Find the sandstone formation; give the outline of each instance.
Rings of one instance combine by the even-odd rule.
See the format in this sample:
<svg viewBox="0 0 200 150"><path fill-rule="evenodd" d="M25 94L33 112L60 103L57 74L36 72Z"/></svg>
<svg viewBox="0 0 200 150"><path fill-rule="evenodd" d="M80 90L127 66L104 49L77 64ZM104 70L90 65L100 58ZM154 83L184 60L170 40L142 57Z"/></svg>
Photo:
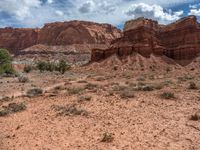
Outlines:
<svg viewBox="0 0 200 150"><path fill-rule="evenodd" d="M37 44L52 45L60 45L83 44L102 44L106 45L110 44L110 42L116 38L119 38L121 35L121 31L115 27L111 25L107 24L100 24L91 22L81 21L72 21L68 22L59 22L46 24L43 28L39 29L22 29L6 28L0 29L0 46L1 48L5 48L9 50L15 54L19 54L21 50L32 46Z"/></svg>
<svg viewBox="0 0 200 150"><path fill-rule="evenodd" d="M141 18L134 20L129 21L125 24L123 36L113 41L109 49L93 49L92 54L92 61L99 61L104 59L114 54L117 54L117 56L122 57L130 55L135 52L140 54L143 56L148 57L152 54L159 55L164 55L175 60L183 65L188 64L191 60L195 58L200 51L200 26L195 16L190 16L183 18L174 23L167 25L160 25L155 21L149 19Z"/></svg>
<svg viewBox="0 0 200 150"><path fill-rule="evenodd" d="M6 28L2 28L4 29L0 29L0 48L5 48L9 50L14 53L16 53L19 51L17 50L23 49L30 46L35 45L37 43L38 31L40 30L36 29L22 29Z"/></svg>

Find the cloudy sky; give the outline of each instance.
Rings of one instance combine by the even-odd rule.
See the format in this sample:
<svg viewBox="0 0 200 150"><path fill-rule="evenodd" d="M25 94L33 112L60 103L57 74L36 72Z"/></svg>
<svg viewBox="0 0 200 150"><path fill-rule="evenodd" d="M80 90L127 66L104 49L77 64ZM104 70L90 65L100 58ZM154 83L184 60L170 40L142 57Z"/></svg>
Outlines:
<svg viewBox="0 0 200 150"><path fill-rule="evenodd" d="M122 27L125 21L128 20L143 16L143 17L150 18L156 20L160 23L167 24L176 20L183 16L192 15L197 15L200 21L200 0L0 0L0 27L12 26L13 27L42 27L44 23L59 21L78 20L86 20L93 21L101 23L109 23L117 26Z"/></svg>

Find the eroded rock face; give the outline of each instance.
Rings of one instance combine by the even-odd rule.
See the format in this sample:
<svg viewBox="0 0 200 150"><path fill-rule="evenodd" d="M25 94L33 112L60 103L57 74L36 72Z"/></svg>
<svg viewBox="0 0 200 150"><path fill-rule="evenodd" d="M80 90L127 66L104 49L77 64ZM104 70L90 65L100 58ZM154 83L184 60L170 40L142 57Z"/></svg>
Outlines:
<svg viewBox="0 0 200 150"><path fill-rule="evenodd" d="M40 44L59 45L81 44L110 44L110 42L116 38L119 38L121 35L121 31L111 25L107 24L101 24L89 22L81 21L70 21L70 22L46 24L40 31L38 40Z"/></svg>
<svg viewBox="0 0 200 150"><path fill-rule="evenodd" d="M43 28L39 29L20 29L8 28L0 29L0 46L1 48L5 48L9 50L15 54L18 54L20 49L21 50L30 47L37 44L54 45L60 45L83 44L110 44L111 41L121 36L121 31L115 27L111 25L107 24L100 24L91 22L79 21L72 21L68 22L59 22L46 24Z"/></svg>
<svg viewBox="0 0 200 150"><path fill-rule="evenodd" d="M199 52L200 54L200 26L195 16L188 16L190 17L183 18L176 22L165 26L164 25L160 25L155 21L149 19L141 18L134 20L129 21L125 24L123 36L113 41L110 48L105 50L95 49L92 52L92 61L98 61L106 58L113 54L117 54L118 56L123 57L129 55L136 52L148 58L152 53L156 55L165 55L171 58L184 65L186 64L196 57Z"/></svg>
<svg viewBox="0 0 200 150"><path fill-rule="evenodd" d="M19 50L36 44L37 42L38 34L39 30L37 29L21 29L7 28L3 28L5 29L0 29L0 46L1 48L5 48L9 50L13 53L17 53L17 50Z"/></svg>

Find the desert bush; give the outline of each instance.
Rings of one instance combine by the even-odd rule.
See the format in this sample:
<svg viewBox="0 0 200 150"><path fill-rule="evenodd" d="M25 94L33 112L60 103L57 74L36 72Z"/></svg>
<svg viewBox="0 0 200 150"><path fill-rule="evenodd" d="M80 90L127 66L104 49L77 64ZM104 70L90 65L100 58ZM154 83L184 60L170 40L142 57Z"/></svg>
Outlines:
<svg viewBox="0 0 200 150"><path fill-rule="evenodd" d="M160 96L161 98L166 99L174 99L175 97L174 93L170 92L163 92Z"/></svg>
<svg viewBox="0 0 200 150"><path fill-rule="evenodd" d="M29 73L33 70L33 66L28 65L26 66L25 66L23 70L25 73Z"/></svg>
<svg viewBox="0 0 200 150"><path fill-rule="evenodd" d="M41 61L37 63L36 67L39 71L40 69L40 72L47 71L53 72L54 71L58 71L63 74L72 67L64 61L62 60L60 61L58 62L60 63L51 62L47 62Z"/></svg>
<svg viewBox="0 0 200 150"><path fill-rule="evenodd" d="M22 111L26 109L26 105L23 103L11 103L9 104L7 105L9 106L4 106L2 111L1 109L0 112L0 116L5 116L9 114L18 112Z"/></svg>
<svg viewBox="0 0 200 150"><path fill-rule="evenodd" d="M67 89L69 95L73 95L80 94L82 92L83 92L84 89L80 87L72 87Z"/></svg>
<svg viewBox="0 0 200 150"><path fill-rule="evenodd" d="M43 93L43 90L39 88L34 88L29 90L28 90L26 94L28 97L32 97L40 95Z"/></svg>
<svg viewBox="0 0 200 150"><path fill-rule="evenodd" d="M15 72L12 66L12 58L10 54L7 50L3 49L0 49L0 74L6 73L7 74L14 74Z"/></svg>
<svg viewBox="0 0 200 150"><path fill-rule="evenodd" d="M120 97L123 98L134 98L135 96L133 92L134 91L127 90L122 91L120 93Z"/></svg>
<svg viewBox="0 0 200 150"><path fill-rule="evenodd" d="M57 69L60 73L64 74L65 72L71 68L71 66L64 61L62 59L58 64Z"/></svg>
<svg viewBox="0 0 200 150"><path fill-rule="evenodd" d="M198 89L197 85L193 82L190 82L189 85L188 89L193 89L194 90Z"/></svg>
<svg viewBox="0 0 200 150"><path fill-rule="evenodd" d="M57 112L58 112L57 115L60 116L75 116L79 115L84 116L88 116L89 113L85 110L83 109L78 108L74 105L71 105L63 106L54 105L50 107L53 109Z"/></svg>
<svg viewBox="0 0 200 150"><path fill-rule="evenodd" d="M107 133L104 133L102 138L101 141L102 142L110 143L111 142L114 140L113 134L111 133L105 132Z"/></svg>
<svg viewBox="0 0 200 150"><path fill-rule="evenodd" d="M85 89L92 90L98 87L98 85L96 84L89 83L85 85Z"/></svg>
<svg viewBox="0 0 200 150"><path fill-rule="evenodd" d="M27 76L21 75L18 77L18 79L20 83L24 83L29 82L29 78Z"/></svg>
<svg viewBox="0 0 200 150"><path fill-rule="evenodd" d="M78 97L78 101L81 102L85 101L89 101L93 98L91 96L85 95L87 96L82 96Z"/></svg>
<svg viewBox="0 0 200 150"><path fill-rule="evenodd" d="M46 71L47 65L47 63L43 61L39 61L41 62L38 62L36 66L39 71L40 69L40 72Z"/></svg>

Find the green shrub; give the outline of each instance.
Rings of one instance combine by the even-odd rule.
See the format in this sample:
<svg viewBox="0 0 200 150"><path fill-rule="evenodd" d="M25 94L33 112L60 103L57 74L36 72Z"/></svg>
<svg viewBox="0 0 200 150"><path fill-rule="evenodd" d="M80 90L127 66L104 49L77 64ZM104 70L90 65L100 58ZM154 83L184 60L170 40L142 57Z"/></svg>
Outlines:
<svg viewBox="0 0 200 150"><path fill-rule="evenodd" d="M7 50L3 49L0 49L0 74L6 73L7 74L12 74L14 73L14 69L12 67L12 58L10 54Z"/></svg>
<svg viewBox="0 0 200 150"><path fill-rule="evenodd" d="M40 72L46 71L47 65L47 63L42 61L38 62L36 66L39 71L40 69Z"/></svg>
<svg viewBox="0 0 200 150"><path fill-rule="evenodd" d="M68 70L70 69L70 65L65 62L65 61L62 60L58 63L57 70L58 71L62 74L63 74Z"/></svg>
<svg viewBox="0 0 200 150"><path fill-rule="evenodd" d="M63 60L58 63L52 62L47 62L41 61L37 63L36 67L39 71L40 69L40 72L47 71L53 72L54 71L58 71L63 74L68 70L69 70L71 66L64 61Z"/></svg>
<svg viewBox="0 0 200 150"><path fill-rule="evenodd" d="M29 73L33 70L33 67L29 65L28 65L24 67L24 72Z"/></svg>

